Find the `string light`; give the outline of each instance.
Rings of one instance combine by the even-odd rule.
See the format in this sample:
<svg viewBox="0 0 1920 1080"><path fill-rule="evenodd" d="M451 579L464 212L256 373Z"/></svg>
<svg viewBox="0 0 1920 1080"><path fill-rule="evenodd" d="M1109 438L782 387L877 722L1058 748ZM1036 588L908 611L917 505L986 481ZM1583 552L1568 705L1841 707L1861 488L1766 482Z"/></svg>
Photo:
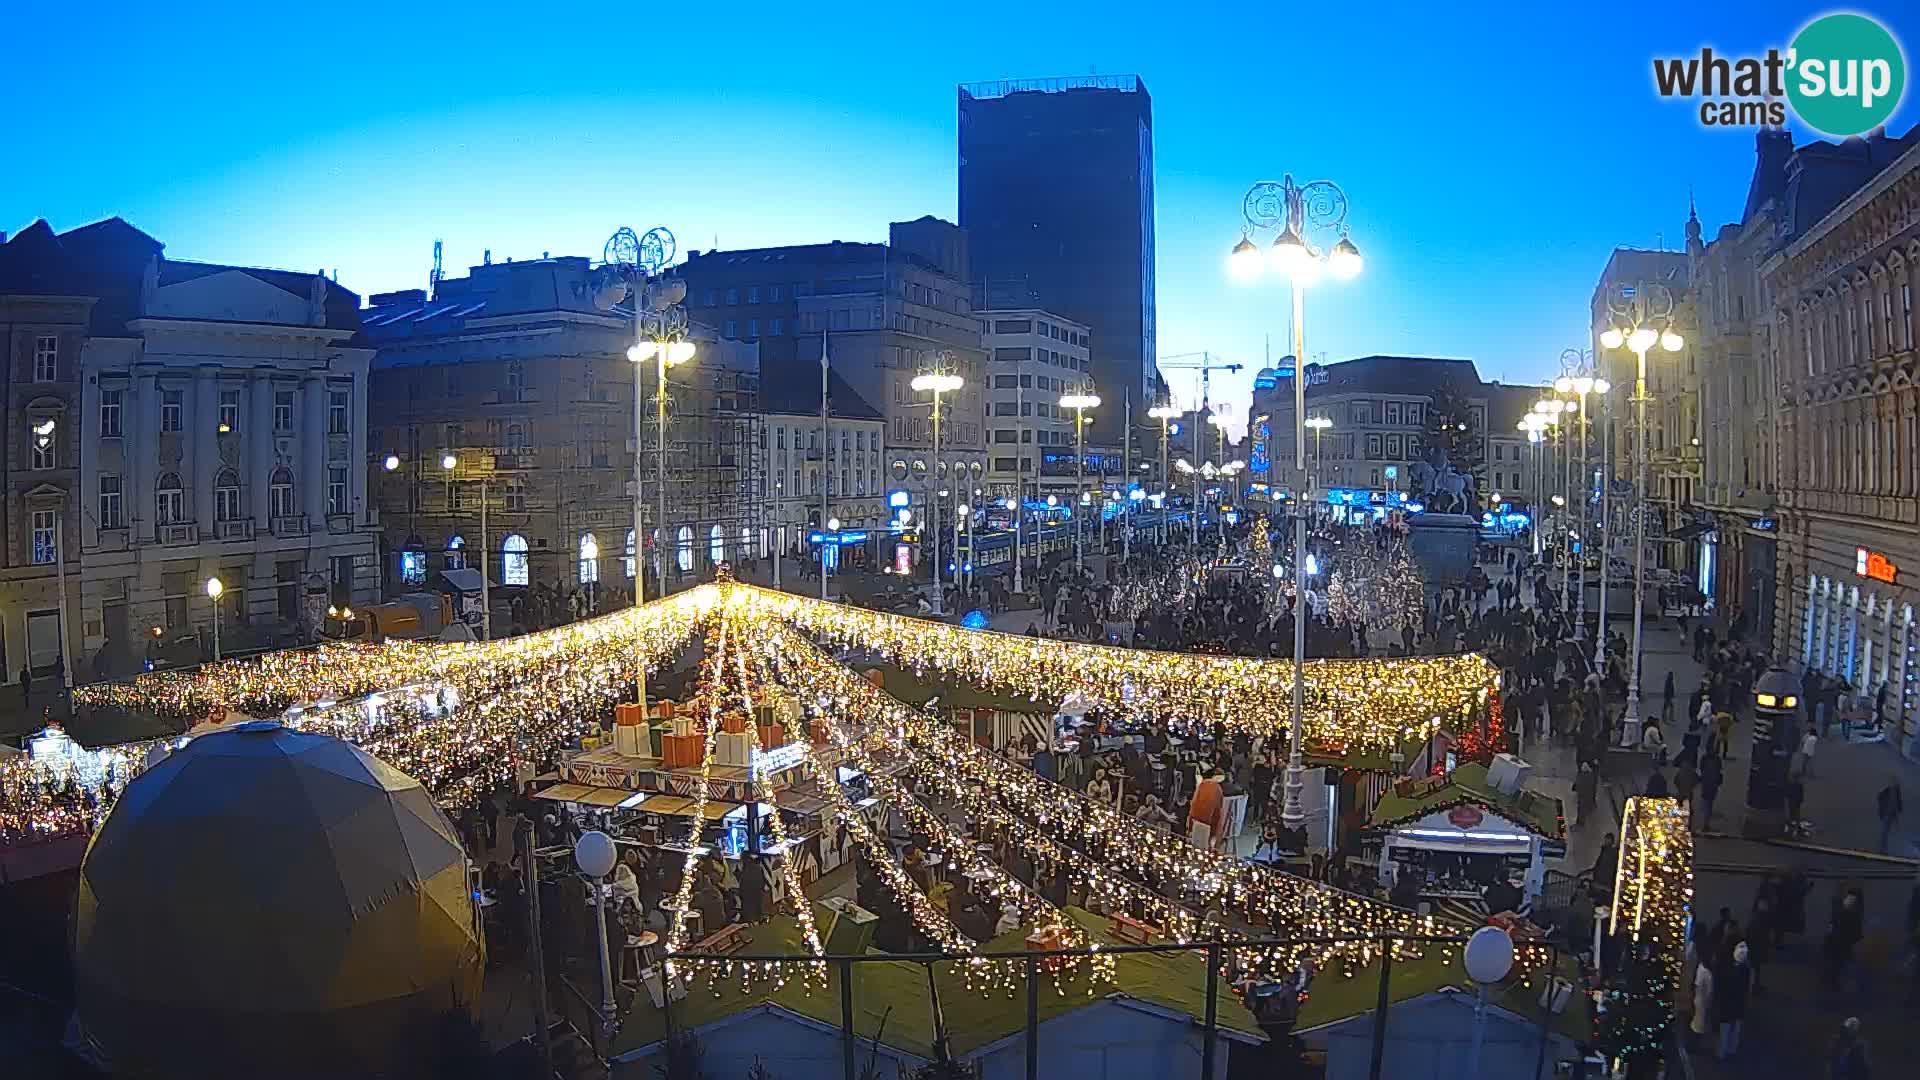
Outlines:
<svg viewBox="0 0 1920 1080"><path fill-rule="evenodd" d="M1628 799L1622 814L1621 843L1608 929L1614 935L1626 929L1634 944L1624 969L1606 997L1596 1037L1609 1056L1622 1061L1648 1060L1661 1053L1673 1016L1673 991L1679 984L1692 908L1694 877L1692 838L1688 814L1675 799L1639 796Z"/></svg>

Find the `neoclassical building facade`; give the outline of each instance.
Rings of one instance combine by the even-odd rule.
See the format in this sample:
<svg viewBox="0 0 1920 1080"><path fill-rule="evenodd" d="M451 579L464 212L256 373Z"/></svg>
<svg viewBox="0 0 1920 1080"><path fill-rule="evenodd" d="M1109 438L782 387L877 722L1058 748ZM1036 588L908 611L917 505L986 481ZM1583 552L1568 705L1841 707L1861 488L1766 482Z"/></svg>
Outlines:
<svg viewBox="0 0 1920 1080"><path fill-rule="evenodd" d="M1779 552L1773 637L1776 654L1847 681L1857 692L1880 701L1889 732L1911 754L1920 748L1920 537L1920 432L1917 427L1914 273L1920 262L1920 144L1910 144L1887 167L1762 265L1761 272L1773 303L1771 344L1779 380Z"/></svg>

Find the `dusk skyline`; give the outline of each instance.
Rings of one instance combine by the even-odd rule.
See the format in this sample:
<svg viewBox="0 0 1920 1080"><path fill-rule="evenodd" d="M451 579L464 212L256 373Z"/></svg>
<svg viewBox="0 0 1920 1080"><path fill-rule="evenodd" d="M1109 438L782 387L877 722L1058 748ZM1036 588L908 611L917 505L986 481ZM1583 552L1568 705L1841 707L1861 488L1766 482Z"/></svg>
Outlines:
<svg viewBox="0 0 1920 1080"><path fill-rule="evenodd" d="M1289 334L1279 286L1235 286L1224 268L1246 187L1265 178L1332 179L1346 188L1367 273L1309 297L1307 354L1334 360L1375 353L1471 357L1488 380L1549 380L1563 348L1584 343L1590 291L1614 245L1680 248L1690 185L1709 236L1738 215L1752 164L1752 129L1702 129L1691 106L1655 97L1649 59L1698 51L1752 52L1785 42L1818 7L1717 4L1663 14L1626 46L1588 20L1528 15L1488 29L1418 6L1344 26L1328 15L1308 48L1248 44L1261 34L1239 14L1202 12L1144 34L1124 7L1052 11L984 5L955 25L897 15L829 21L778 11L719 26L667 11L649 20L522 24L472 5L458 19L402 12L354 23L270 11L215 32L168 13L129 8L112 40L22 56L19 148L48 167L10 171L0 227L15 231L40 216L63 229L117 214L166 243L169 256L332 272L359 294L426 286L434 239L443 240L449 275L483 260L593 255L616 226L668 226L686 250L885 238L887 222L931 214L955 221L955 89L960 82L1097 73L1138 73L1154 97L1160 355L1207 350L1248 365L1213 388L1241 405L1268 338L1277 358ZM31 14L27 37L90 42L77 13ZM1365 28L1392 22L1393 39L1357 45ZM1912 16L1872 11L1905 39ZM1905 101L1888 127L1904 132L1916 111Z"/></svg>

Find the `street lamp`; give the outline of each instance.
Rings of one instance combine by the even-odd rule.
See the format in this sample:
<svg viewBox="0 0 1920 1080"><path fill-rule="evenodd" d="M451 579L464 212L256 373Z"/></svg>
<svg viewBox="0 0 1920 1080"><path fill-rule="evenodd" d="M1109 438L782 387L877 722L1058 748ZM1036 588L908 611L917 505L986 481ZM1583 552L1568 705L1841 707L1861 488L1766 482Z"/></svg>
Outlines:
<svg viewBox="0 0 1920 1080"><path fill-rule="evenodd" d="M1084 489L1084 418L1086 409L1097 408L1102 402L1098 395L1089 391L1064 395L1060 397L1058 404L1063 408L1074 409L1076 416L1075 424L1076 436L1076 491L1080 493L1080 501L1083 505L1091 501ZM1084 521L1075 515L1076 568L1084 567Z"/></svg>
<svg viewBox="0 0 1920 1080"><path fill-rule="evenodd" d="M1577 446L1580 480L1578 530L1580 542L1581 583L1577 603L1568 603L1574 617L1573 640L1577 642L1584 639L1587 584L1586 566L1588 545L1587 508L1592 492L1592 469L1588 457L1590 446L1590 425L1587 395L1595 389L1596 380L1592 374L1592 354L1570 349L1562 353L1562 374L1553 385L1558 392L1577 396L1578 431ZM1601 555L1601 593L1604 598L1606 553L1603 541ZM1605 631L1604 617L1597 637L1604 648ZM1596 650L1596 667L1603 664L1602 651Z"/></svg>
<svg viewBox="0 0 1920 1080"><path fill-rule="evenodd" d="M1331 419L1323 415L1308 417L1304 426L1314 431L1313 473L1310 485L1310 491L1317 491L1320 484L1320 472L1323 460L1321 440L1325 431L1332 428L1333 424Z"/></svg>
<svg viewBox="0 0 1920 1080"><path fill-rule="evenodd" d="M398 456L393 454L389 454L384 458L383 465L385 471L390 472L396 471L400 464L400 460Z"/></svg>
<svg viewBox="0 0 1920 1080"><path fill-rule="evenodd" d="M937 488L940 465L941 395L959 390L965 383L960 375L942 372L927 372L913 377L910 386L914 391L931 393L932 397L931 425L934 483ZM932 513L928 533L933 543L932 571L935 588L933 600L933 614L944 615L944 591L941 581L939 533L939 496L931 501Z"/></svg>
<svg viewBox="0 0 1920 1080"><path fill-rule="evenodd" d="M1636 287L1616 289L1608 301L1611 325L1599 336L1602 348L1615 351L1624 345L1636 358L1634 405L1636 409L1634 450L1637 458L1637 495L1635 509L1635 555L1634 620L1628 697L1622 721L1622 744L1637 747L1640 735L1640 683L1643 631L1645 568L1645 520L1650 487L1646 419L1646 354L1657 344L1667 352L1678 352L1686 345L1683 336L1670 328L1675 306L1671 291L1659 282L1643 282Z"/></svg>
<svg viewBox="0 0 1920 1080"><path fill-rule="evenodd" d="M1279 233L1268 251L1272 267L1290 280L1293 336L1296 491L1304 494L1294 500L1294 680L1292 700L1289 761L1284 787L1282 822L1289 829L1300 829L1305 824L1303 739L1304 691L1306 517L1304 492L1308 480L1305 441L1305 375L1304 292L1318 280L1322 264L1336 279L1351 280L1363 268L1360 253L1347 234L1348 201L1345 192L1331 181L1317 180L1299 186L1289 173L1282 181L1254 184L1242 201L1248 232L1234 249L1233 262L1248 279L1260 272L1258 261L1241 249L1251 246L1252 231L1272 228ZM1324 256L1309 242L1311 238L1338 239Z"/></svg>
<svg viewBox="0 0 1920 1080"><path fill-rule="evenodd" d="M213 614L213 659L216 664L221 661L220 627L220 617L219 600L224 591L224 586L218 577L210 577L205 584L205 591L212 604Z"/></svg>
<svg viewBox="0 0 1920 1080"><path fill-rule="evenodd" d="M1160 539L1163 546L1170 538L1168 501L1170 493L1170 481L1168 457L1169 445L1169 422L1180 415L1180 411L1170 404L1155 405L1147 411L1149 416L1161 422L1161 450L1160 475L1162 490L1160 513Z"/></svg>
<svg viewBox="0 0 1920 1080"><path fill-rule="evenodd" d="M489 501L488 478L484 475L477 480L480 486L480 528L479 571L481 578L481 639L490 640L491 617L490 596L490 578L488 564L490 545L488 518ZM449 489L459 481L455 474L458 464L457 458L452 453L442 457L442 465L448 472ZM637 582L638 550L635 558ZM639 536L636 532L636 546Z"/></svg>
<svg viewBox="0 0 1920 1080"><path fill-rule="evenodd" d="M664 227L654 227L641 236L622 226L606 243L592 299L597 308L610 312L623 300L631 303L635 344L625 354L634 365L633 470L634 606L644 604L644 540L642 470L643 394L644 361L655 359L658 387L660 519L656 558L664 559L665 527L666 408L665 368L691 359L696 347L683 339L689 322L682 302L687 291L684 281L660 276L674 258L677 246L673 234ZM646 707L645 662L640 635L635 635L635 699L643 711ZM664 596L664 561L656 565Z"/></svg>
<svg viewBox="0 0 1920 1080"><path fill-rule="evenodd" d="M594 896L596 937L601 987L600 1017L605 1035L612 1033L617 1016L607 936L606 897L608 886L603 879L612 872L617 861L617 851L613 839L605 832L596 830L583 833L574 844L575 865L586 878Z"/></svg>

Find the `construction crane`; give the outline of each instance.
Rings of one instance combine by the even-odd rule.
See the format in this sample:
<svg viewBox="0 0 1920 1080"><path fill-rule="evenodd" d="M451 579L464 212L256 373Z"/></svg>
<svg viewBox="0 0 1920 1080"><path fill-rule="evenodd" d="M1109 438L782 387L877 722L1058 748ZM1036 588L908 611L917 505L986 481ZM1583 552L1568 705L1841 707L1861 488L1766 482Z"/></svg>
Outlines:
<svg viewBox="0 0 1920 1080"><path fill-rule="evenodd" d="M1201 398L1193 433L1193 463L1196 468L1204 461L1203 444L1210 408L1210 376L1212 371L1218 370L1238 373L1245 365L1225 361L1207 352L1202 352L1176 354L1156 360L1156 366L1163 373L1170 370L1187 370L1200 372ZM1196 482L1196 496L1192 510L1192 532L1194 543L1198 543L1201 510ZM1164 486L1171 479L1163 474L1161 479ZM1163 520L1169 508L1163 507Z"/></svg>
<svg viewBox="0 0 1920 1080"><path fill-rule="evenodd" d="M1196 426L1205 427L1204 414L1210 413L1210 373L1216 370L1236 373L1244 369L1244 364L1228 362L1204 351L1174 355L1158 359L1155 364L1160 371L1177 370L1199 371L1200 375L1201 399L1199 410L1203 417ZM1195 461L1202 460L1200 439L1203 433L1195 432ZM1175 364L1169 361L1189 361Z"/></svg>

